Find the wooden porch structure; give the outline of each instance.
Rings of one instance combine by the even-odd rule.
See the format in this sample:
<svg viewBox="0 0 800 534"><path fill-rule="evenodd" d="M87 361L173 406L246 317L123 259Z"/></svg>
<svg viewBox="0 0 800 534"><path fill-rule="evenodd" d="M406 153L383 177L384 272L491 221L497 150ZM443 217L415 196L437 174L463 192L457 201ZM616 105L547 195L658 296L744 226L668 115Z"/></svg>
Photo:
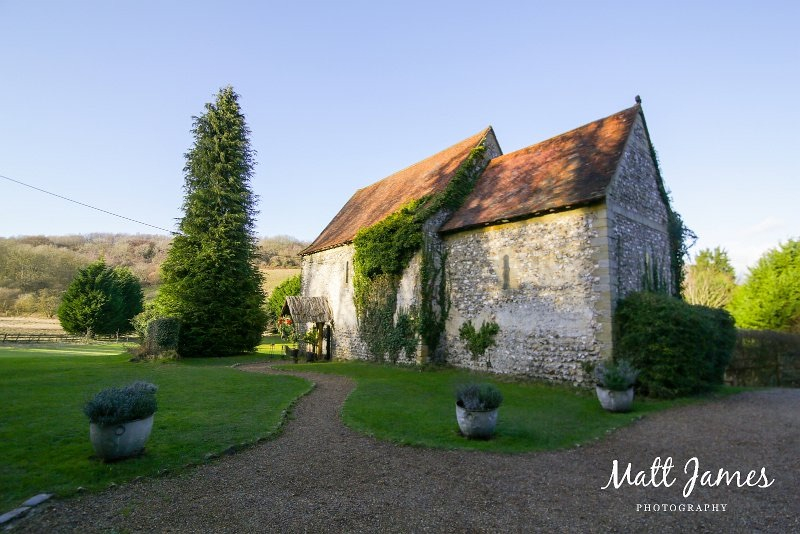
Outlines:
<svg viewBox="0 0 800 534"><path fill-rule="evenodd" d="M307 323L314 323L317 330L317 337L313 351L318 359L322 359L323 340L327 338L327 359L331 358L332 354L331 345L331 328L333 324L333 318L331 310L326 297L315 297L287 296L280 315L290 315L298 337L306 332L298 332L298 325L302 324L304 330Z"/></svg>

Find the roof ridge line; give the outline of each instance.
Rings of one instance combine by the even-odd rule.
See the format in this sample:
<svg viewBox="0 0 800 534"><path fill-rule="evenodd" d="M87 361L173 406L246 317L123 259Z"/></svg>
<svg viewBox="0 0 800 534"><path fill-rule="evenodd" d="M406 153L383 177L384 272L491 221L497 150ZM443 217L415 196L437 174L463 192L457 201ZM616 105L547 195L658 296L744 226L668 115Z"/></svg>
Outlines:
<svg viewBox="0 0 800 534"><path fill-rule="evenodd" d="M374 186L395 176L396 175L413 168L438 155L451 149L455 146L466 141L471 138L475 137L482 133L483 134L481 138L475 146L477 146L486 138L488 131L492 129L491 125L483 130L449 146L414 163L406 167L396 171L389 175L377 181L356 190L357 193L363 190Z"/></svg>
<svg viewBox="0 0 800 534"><path fill-rule="evenodd" d="M641 105L637 103L636 105L619 111L598 119L586 123L570 130L545 139L512 152L503 154L493 159L498 159L515 154L535 147L548 142L553 141L565 136L572 134L577 131L598 122L604 121L610 118L627 112L637 108L640 113L641 111ZM551 158L544 161L546 162L552 160Z"/></svg>

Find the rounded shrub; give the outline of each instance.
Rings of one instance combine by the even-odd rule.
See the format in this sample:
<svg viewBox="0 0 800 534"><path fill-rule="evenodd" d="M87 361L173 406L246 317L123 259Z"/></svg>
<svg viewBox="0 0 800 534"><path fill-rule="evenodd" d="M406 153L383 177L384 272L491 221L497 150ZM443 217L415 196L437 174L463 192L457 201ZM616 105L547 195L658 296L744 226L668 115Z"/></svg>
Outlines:
<svg viewBox="0 0 800 534"><path fill-rule="evenodd" d="M639 383L641 392L651 396L669 398L702 392L722 384L725 368L730 360L736 339L736 333L733 319L727 311L688 304L676 298L664 294L642 292L631 294L620 302L615 313L614 360L629 360L633 366L640 370Z"/></svg>

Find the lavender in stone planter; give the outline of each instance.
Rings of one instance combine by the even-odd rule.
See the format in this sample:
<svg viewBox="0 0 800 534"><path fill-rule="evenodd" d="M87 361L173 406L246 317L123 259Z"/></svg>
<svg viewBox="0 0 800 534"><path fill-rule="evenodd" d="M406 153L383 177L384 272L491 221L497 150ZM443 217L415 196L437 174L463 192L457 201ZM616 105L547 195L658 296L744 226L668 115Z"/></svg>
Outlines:
<svg viewBox="0 0 800 534"><path fill-rule="evenodd" d="M468 384L459 387L456 393L456 415L460 431L465 437L472 438L487 439L493 435L496 424L498 409L503 400L502 393L492 384L484 383L482 384Z"/></svg>
<svg viewBox="0 0 800 534"><path fill-rule="evenodd" d="M634 396L634 385L640 372L624 359L616 362L601 362L594 370L594 376L596 383L596 392L602 407L608 411L615 412L626 412L631 410Z"/></svg>
<svg viewBox="0 0 800 534"><path fill-rule="evenodd" d="M153 417L157 407L155 396L158 387L150 383L138 381L121 388L108 388L97 393L84 407L84 412L90 420L90 438L96 454L104 460L114 460L136 455L142 451L152 429Z"/></svg>

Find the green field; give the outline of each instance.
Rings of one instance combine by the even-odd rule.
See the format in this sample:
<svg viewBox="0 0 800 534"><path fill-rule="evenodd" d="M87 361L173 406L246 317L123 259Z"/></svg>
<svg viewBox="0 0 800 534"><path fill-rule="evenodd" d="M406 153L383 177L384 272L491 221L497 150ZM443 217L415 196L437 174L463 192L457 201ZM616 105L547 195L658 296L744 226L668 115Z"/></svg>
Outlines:
<svg viewBox="0 0 800 534"><path fill-rule="evenodd" d="M120 345L26 345L0 348L0 512L6 511L39 492L53 492L61 496L72 494L80 487L90 490L106 488L112 482L119 484L138 476L151 476L179 471L188 465L206 462L208 457L276 435L285 417L284 413L296 399L310 389L310 383L300 378L246 373L229 367L234 363L266 360L263 355L210 359L190 359L166 363L131 363ZM96 392L106 387L123 385L134 380L147 380L158 385L158 406L152 434L142 457L106 464L94 458L88 435L88 422L82 411L83 404Z"/></svg>
<svg viewBox="0 0 800 534"><path fill-rule="evenodd" d="M290 277L300 274L301 270L296 268L262 268L261 271L264 276L264 289L267 296L271 294L275 287Z"/></svg>
<svg viewBox="0 0 800 534"><path fill-rule="evenodd" d="M536 382L504 380L496 375L452 369L421 371L417 369L360 362L284 365L287 370L304 370L349 376L356 380L358 388L348 397L343 410L343 417L346 424L356 430L377 438L407 445L452 449L467 449L502 452L522 452L566 448L602 437L611 430L624 426L645 415L679 405L696 402L703 397L667 401L636 398L633 412L623 414L606 412L601 408L594 392L573 387ZM455 417L455 391L458 385L477 381L488 381L498 386L505 398L498 414L498 424L495 437L489 441L464 439L459 433ZM718 394L729 394L742 389L725 388Z"/></svg>

